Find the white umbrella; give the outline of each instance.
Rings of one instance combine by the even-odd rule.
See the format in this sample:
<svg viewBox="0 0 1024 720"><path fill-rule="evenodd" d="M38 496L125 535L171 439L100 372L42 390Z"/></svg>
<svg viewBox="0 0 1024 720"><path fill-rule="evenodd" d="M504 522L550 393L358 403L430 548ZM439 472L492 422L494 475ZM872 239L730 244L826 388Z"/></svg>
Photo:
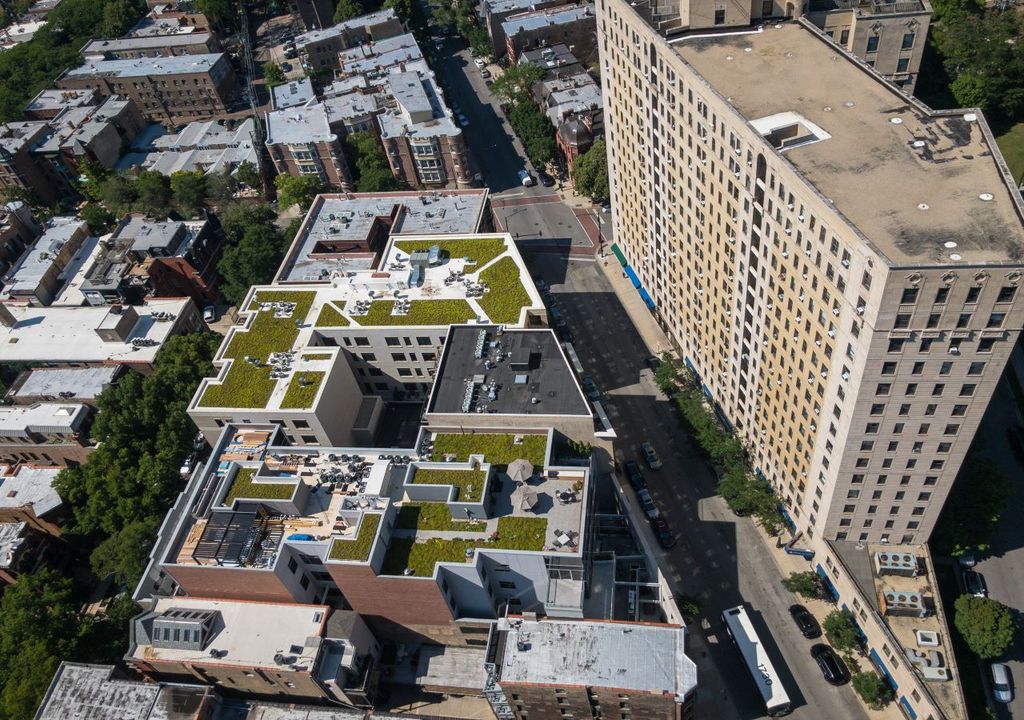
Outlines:
<svg viewBox="0 0 1024 720"><path fill-rule="evenodd" d="M525 483L534 475L534 467L530 462L524 459L517 459L508 464L507 473L512 481Z"/></svg>
<svg viewBox="0 0 1024 720"><path fill-rule="evenodd" d="M538 497L537 493L531 490L527 490L521 493L520 506L522 510L531 510L538 504Z"/></svg>

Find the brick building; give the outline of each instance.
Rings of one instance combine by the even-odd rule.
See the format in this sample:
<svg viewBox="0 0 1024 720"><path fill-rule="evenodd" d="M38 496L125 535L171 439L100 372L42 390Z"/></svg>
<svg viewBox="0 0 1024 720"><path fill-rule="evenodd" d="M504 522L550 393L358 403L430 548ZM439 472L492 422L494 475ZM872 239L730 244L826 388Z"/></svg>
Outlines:
<svg viewBox="0 0 1024 720"><path fill-rule="evenodd" d="M220 52L221 48L217 37L209 31L197 31L193 32L158 35L127 36L119 38L89 40L79 51L85 60L121 60L207 54Z"/></svg>
<svg viewBox="0 0 1024 720"><path fill-rule="evenodd" d="M336 69L340 68L338 55L340 51L370 43L405 32L403 25L392 8L378 11L321 29L313 30L295 37L295 45L304 68L311 72Z"/></svg>
<svg viewBox="0 0 1024 720"><path fill-rule="evenodd" d="M81 66L67 70L58 77L56 82L57 88L74 89L94 89L102 95L122 95L133 100L147 120L173 125L223 114L227 112L238 91L237 79L226 54L219 53L169 57L156 59L140 58L125 60L89 60Z"/></svg>
<svg viewBox="0 0 1024 720"><path fill-rule="evenodd" d="M596 63L598 52L596 37L596 17L593 4L561 6L508 17L502 24L502 31L506 38L506 51L511 61L515 62L524 51L563 43L584 64Z"/></svg>

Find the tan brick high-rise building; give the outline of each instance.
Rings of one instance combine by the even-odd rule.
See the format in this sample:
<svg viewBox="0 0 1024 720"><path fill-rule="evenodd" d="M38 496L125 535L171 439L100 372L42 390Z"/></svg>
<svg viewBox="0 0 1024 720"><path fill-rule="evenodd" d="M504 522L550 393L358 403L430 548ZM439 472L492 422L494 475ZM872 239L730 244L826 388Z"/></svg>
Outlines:
<svg viewBox="0 0 1024 720"><path fill-rule="evenodd" d="M753 463L778 490L797 528L813 537L914 543L927 540L1021 328L1024 233L1021 203L983 116L973 111L933 111L907 98L832 45L809 23L786 23L759 31L666 40L635 10L616 0L605 0L599 11L615 238L655 308L654 313L751 452Z"/></svg>

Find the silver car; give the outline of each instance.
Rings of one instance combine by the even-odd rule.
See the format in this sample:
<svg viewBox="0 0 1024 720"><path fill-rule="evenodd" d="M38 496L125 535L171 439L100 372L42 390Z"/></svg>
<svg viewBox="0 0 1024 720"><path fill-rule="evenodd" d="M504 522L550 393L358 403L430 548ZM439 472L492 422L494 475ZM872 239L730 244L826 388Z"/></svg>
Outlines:
<svg viewBox="0 0 1024 720"><path fill-rule="evenodd" d="M997 701L1003 703L1010 703L1013 699L1013 692L1011 684L1011 678L1008 666L1003 663L992 663L991 670L994 696Z"/></svg>

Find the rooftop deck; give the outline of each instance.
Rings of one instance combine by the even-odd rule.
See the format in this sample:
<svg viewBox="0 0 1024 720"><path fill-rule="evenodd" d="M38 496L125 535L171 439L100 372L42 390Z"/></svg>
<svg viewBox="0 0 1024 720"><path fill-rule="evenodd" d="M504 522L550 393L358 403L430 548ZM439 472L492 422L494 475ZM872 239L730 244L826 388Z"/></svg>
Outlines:
<svg viewBox="0 0 1024 720"><path fill-rule="evenodd" d="M1019 196L1013 188L997 148L981 118L971 111L934 112L912 101L815 31L796 23L784 23L757 31L701 37L683 37L671 45L746 120L752 123L780 113L797 113L825 131L831 137L781 151L786 160L894 265L981 263L1018 263L1024 255L1024 228Z"/></svg>

